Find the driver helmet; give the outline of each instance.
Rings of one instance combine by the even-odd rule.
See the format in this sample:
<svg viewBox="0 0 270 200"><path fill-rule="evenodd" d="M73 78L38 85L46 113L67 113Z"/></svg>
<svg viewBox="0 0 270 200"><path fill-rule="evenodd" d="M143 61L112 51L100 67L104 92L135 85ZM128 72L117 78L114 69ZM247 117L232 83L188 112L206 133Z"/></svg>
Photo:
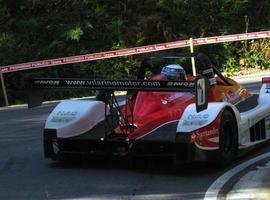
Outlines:
<svg viewBox="0 0 270 200"><path fill-rule="evenodd" d="M178 64L171 64L169 65L168 65L162 68L162 69L161 73L167 75L165 76L169 79L167 80L186 80L186 73L183 67Z"/></svg>

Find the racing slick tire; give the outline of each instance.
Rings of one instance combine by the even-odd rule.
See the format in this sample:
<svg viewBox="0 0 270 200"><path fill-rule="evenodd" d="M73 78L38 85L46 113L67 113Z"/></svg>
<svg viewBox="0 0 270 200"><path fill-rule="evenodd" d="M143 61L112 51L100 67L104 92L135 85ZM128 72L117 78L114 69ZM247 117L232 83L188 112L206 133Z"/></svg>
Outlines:
<svg viewBox="0 0 270 200"><path fill-rule="evenodd" d="M236 154L237 146L238 142L237 141L237 125L236 125L234 117L231 111L227 109L225 109L222 114L221 119L220 126L219 149L218 153L217 162L218 166L222 167L228 165L234 158Z"/></svg>

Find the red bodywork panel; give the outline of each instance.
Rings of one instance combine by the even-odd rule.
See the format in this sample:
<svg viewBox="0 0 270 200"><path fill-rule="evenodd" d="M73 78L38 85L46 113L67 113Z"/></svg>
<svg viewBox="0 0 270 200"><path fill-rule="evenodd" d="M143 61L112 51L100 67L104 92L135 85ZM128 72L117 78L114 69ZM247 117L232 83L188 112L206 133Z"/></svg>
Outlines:
<svg viewBox="0 0 270 200"><path fill-rule="evenodd" d="M130 118L128 118L130 124L132 124L136 127L130 132L126 131L121 131L121 128L119 127L115 129L115 133L122 134L129 134L128 139L132 140L141 137L145 135L166 123L173 121L179 120L181 118L182 114L187 106L195 102L195 97L192 93L186 92L158 92L140 91L128 102L132 109L126 107L122 108L122 113L126 115L133 113L133 120ZM213 86L209 91L209 95L208 102L217 102L226 101L235 104L238 102L251 95L248 91L234 81L230 79L227 80L232 85L226 85L222 80L217 77L217 85ZM162 74L151 77L150 80L166 80L166 77ZM188 77L188 80L193 80L195 77ZM196 131L196 135L200 134Z"/></svg>

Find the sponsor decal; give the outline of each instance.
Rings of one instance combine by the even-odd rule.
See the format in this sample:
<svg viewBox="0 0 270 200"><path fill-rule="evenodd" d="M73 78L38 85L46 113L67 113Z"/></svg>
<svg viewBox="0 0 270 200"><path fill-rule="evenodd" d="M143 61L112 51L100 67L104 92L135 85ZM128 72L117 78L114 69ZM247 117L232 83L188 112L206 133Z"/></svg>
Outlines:
<svg viewBox="0 0 270 200"><path fill-rule="evenodd" d="M169 81L167 84L167 86L183 87L193 88L195 85L195 83L194 82L182 81Z"/></svg>
<svg viewBox="0 0 270 200"><path fill-rule="evenodd" d="M116 89L133 90L148 90L181 91L193 91L195 88L195 83L192 81L168 81L146 80L106 80L86 79L33 79L33 87L38 88L80 88L103 89L112 89L118 90Z"/></svg>
<svg viewBox="0 0 270 200"><path fill-rule="evenodd" d="M215 122L210 125L207 126L192 132L191 135L191 143L194 143L198 148L206 150L214 150L219 148L219 120L216 120Z"/></svg>
<svg viewBox="0 0 270 200"><path fill-rule="evenodd" d="M167 100L163 99L161 99L161 103L164 105L165 105L169 102Z"/></svg>
<svg viewBox="0 0 270 200"><path fill-rule="evenodd" d="M241 97L239 93L235 92L229 92L226 94L223 93L222 97L222 101L224 102L228 102L232 104L235 104L241 100Z"/></svg>
<svg viewBox="0 0 270 200"><path fill-rule="evenodd" d="M189 114L185 120L183 121L182 126L201 126L207 123L210 116L210 114L202 114L199 113L195 114Z"/></svg>
<svg viewBox="0 0 270 200"><path fill-rule="evenodd" d="M79 113L76 111L58 111L56 115L59 116L75 116Z"/></svg>
<svg viewBox="0 0 270 200"><path fill-rule="evenodd" d="M194 142L198 142L201 143L201 142L211 138L214 137L216 137L219 133L219 129L214 127L213 128L209 130L205 130L201 132L201 131L198 130L192 133L191 138L192 138Z"/></svg>
<svg viewBox="0 0 270 200"><path fill-rule="evenodd" d="M183 124L181 125L186 126L201 126L205 124L205 122L206 124L208 120L204 119L202 120L184 120Z"/></svg>
<svg viewBox="0 0 270 200"><path fill-rule="evenodd" d="M44 85L55 86L59 86L60 82L59 80L34 80L33 85Z"/></svg>
<svg viewBox="0 0 270 200"><path fill-rule="evenodd" d="M74 120L76 118L74 117L63 117L53 116L51 120L50 121L50 122L57 123L68 123Z"/></svg>
<svg viewBox="0 0 270 200"><path fill-rule="evenodd" d="M193 119L191 120L196 119L208 119L210 115L208 114L190 114L188 117L188 119Z"/></svg>
<svg viewBox="0 0 270 200"><path fill-rule="evenodd" d="M50 121L54 123L68 123L75 119L78 114L78 112L76 111L58 111L52 118Z"/></svg>
<svg viewBox="0 0 270 200"><path fill-rule="evenodd" d="M161 100L162 104L166 105L166 104L171 102L180 97L184 95L180 93L177 93L171 96L165 97L162 99Z"/></svg>
<svg viewBox="0 0 270 200"><path fill-rule="evenodd" d="M196 130L190 133L190 142L195 144L197 148L205 150L215 150L219 149L219 129L221 117L221 115L219 115L212 123L206 126Z"/></svg>

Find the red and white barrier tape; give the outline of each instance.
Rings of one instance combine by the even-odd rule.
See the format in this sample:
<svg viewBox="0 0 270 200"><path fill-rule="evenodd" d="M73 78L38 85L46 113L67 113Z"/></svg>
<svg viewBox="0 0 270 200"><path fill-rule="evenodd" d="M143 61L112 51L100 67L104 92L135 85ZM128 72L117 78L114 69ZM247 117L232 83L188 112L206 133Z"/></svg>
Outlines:
<svg viewBox="0 0 270 200"><path fill-rule="evenodd" d="M1 73L6 73L24 70L39 68L67 64L83 62L109 58L125 56L139 54L165 50L190 46L190 40L181 40L183 41L178 41L158 44L124 49L112 51L108 51L99 53L92 53L84 55L75 56L59 58L54 59L37 61L19 64L4 66L0 68ZM194 39L193 40L193 45L196 46L206 44L212 44L226 42L255 39L266 38L270 37L270 31L263 31L261 32L255 32L238 34L219 36Z"/></svg>

